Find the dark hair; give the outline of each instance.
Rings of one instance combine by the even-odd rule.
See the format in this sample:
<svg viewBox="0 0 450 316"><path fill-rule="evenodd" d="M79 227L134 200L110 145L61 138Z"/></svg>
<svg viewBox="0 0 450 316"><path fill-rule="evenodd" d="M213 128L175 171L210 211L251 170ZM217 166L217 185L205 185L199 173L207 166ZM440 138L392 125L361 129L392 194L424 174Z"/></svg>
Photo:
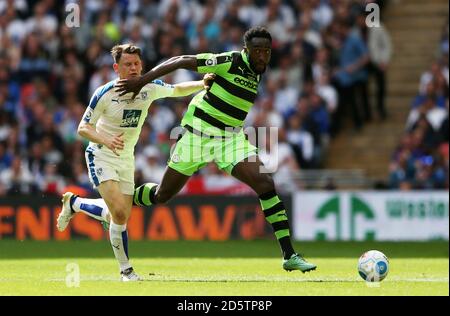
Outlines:
<svg viewBox="0 0 450 316"><path fill-rule="evenodd" d="M254 38L265 38L271 41L272 43L272 38L270 33L263 27L258 26L256 27L251 28L245 32L244 37L244 42L245 46L248 46L249 42Z"/></svg>
<svg viewBox="0 0 450 316"><path fill-rule="evenodd" d="M134 45L130 44L125 44L121 45L117 45L112 48L111 53L115 63L119 63L123 53L132 54L137 54L141 59L141 49L138 47Z"/></svg>

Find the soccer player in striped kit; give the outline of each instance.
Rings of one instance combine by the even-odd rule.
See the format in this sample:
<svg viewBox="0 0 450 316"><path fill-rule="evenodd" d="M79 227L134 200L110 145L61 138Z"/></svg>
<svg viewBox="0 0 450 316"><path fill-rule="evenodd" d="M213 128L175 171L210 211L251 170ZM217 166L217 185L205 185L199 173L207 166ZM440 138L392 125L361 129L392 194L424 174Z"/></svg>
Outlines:
<svg viewBox="0 0 450 316"><path fill-rule="evenodd" d="M242 130L245 119L256 98L258 86L271 57L272 36L265 28L257 27L248 30L244 36L244 49L239 52L228 52L220 54L205 54L176 56L157 66L143 76L128 80L122 80L115 86L120 95L132 92L134 96L138 96L140 91L148 82L181 68L203 73L215 73L215 78L210 89L196 95L190 103L181 123L186 132L177 143L165 173L160 184L148 183L137 188L134 195L134 204L147 206L166 202L180 191L192 174L213 160L220 168L251 187L258 195L266 219L272 226L283 253L282 267L287 271L298 270L305 272L316 269L316 265L308 262L300 255L294 251L291 241L289 224L285 208L275 189L271 175L260 171L263 166L257 155L257 149L246 138Z"/></svg>

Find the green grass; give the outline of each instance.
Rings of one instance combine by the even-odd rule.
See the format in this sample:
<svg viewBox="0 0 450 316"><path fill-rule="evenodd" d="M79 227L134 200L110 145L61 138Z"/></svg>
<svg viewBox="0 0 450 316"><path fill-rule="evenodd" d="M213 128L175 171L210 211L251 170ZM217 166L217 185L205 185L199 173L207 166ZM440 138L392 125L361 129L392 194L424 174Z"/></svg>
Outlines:
<svg viewBox="0 0 450 316"><path fill-rule="evenodd" d="M308 259L318 265L318 270L305 274L298 272L285 272L282 268L277 245L274 241L186 242L130 242L130 253L133 265L138 273L145 278L144 282L128 284L118 282L118 269L108 242L75 241L67 242L24 242L0 240L0 295L172 295L179 296L202 295L258 295L262 296L285 295L449 295L449 277L448 242L418 243L334 243L328 242L298 243L294 246L304 253ZM376 287L369 287L357 274L356 265L359 254L370 249L377 249L384 252L390 259L390 271L388 277ZM70 287L66 286L66 266L71 263L77 264L80 271L80 287Z"/></svg>

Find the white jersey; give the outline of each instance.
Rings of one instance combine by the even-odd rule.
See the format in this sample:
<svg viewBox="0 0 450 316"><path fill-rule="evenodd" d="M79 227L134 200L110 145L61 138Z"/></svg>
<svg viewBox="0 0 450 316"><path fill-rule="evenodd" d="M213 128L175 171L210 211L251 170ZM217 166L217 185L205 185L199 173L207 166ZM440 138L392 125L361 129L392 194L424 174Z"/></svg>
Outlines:
<svg viewBox="0 0 450 316"><path fill-rule="evenodd" d="M117 79L98 88L92 97L83 117L84 121L95 126L97 132L111 138L123 132L124 145L124 149L118 151L120 158L132 158L134 154L134 148L138 140L143 125L147 116L149 107L154 100L172 96L175 89L173 85L167 84L160 80L156 80L144 86L133 101L131 97L131 93L120 97L113 89ZM89 147L100 151L105 157L118 158L112 151L105 146L90 142Z"/></svg>

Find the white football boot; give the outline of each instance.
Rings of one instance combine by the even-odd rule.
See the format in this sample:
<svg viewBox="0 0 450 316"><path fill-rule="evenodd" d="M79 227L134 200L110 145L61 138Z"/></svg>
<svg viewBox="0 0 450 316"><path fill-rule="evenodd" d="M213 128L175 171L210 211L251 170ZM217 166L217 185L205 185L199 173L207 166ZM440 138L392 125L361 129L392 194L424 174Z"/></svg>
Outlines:
<svg viewBox="0 0 450 316"><path fill-rule="evenodd" d="M62 200L62 208L60 213L57 219L57 229L60 231L64 231L68 225L70 221L75 214L76 213L72 211L70 204L71 198L75 195L71 192L67 192L65 193L64 193L61 202Z"/></svg>
<svg viewBox="0 0 450 316"><path fill-rule="evenodd" d="M140 276L136 274L133 268L131 267L121 272L121 281L126 282L132 282L139 281L143 281L143 280Z"/></svg>

